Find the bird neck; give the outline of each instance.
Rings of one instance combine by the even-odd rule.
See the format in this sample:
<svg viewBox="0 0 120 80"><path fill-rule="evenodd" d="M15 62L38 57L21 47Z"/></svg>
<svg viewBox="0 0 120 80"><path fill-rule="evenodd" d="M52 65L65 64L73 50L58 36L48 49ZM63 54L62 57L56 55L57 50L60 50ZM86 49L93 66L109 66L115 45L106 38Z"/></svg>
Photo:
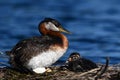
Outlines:
<svg viewBox="0 0 120 80"><path fill-rule="evenodd" d="M52 31L50 31L46 34L49 36L53 37L57 40L59 40L57 42L59 43L57 45L61 46L63 48L67 48L68 46L68 41L67 37L62 34L63 33Z"/></svg>
<svg viewBox="0 0 120 80"><path fill-rule="evenodd" d="M54 31L48 30L45 28L45 24L41 24L41 26L39 28L40 33L43 35L47 35L54 38L59 39L57 42L59 43L57 45L62 46L60 47L67 48L68 46L68 40L67 39L62 33ZM59 41L60 41L61 42L59 42Z"/></svg>

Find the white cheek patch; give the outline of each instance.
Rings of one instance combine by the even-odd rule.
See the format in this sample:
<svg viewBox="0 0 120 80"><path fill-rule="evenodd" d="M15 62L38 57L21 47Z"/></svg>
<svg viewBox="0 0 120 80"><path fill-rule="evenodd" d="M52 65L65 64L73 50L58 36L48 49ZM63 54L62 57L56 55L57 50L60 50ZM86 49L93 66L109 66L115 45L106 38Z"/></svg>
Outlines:
<svg viewBox="0 0 120 80"><path fill-rule="evenodd" d="M50 22L47 23L45 23L45 26L47 30L58 31L60 30L52 23Z"/></svg>

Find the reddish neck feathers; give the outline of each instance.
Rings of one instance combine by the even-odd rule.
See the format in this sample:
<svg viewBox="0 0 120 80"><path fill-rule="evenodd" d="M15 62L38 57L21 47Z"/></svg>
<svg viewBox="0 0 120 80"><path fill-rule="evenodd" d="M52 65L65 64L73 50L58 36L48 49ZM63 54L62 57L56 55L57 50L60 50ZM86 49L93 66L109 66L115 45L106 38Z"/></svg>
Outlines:
<svg viewBox="0 0 120 80"><path fill-rule="evenodd" d="M67 48L68 46L68 41L66 37L62 34L60 32L52 31L46 29L44 24L41 24L40 28L39 29L40 33L43 35L48 35L60 38L62 41L63 42L62 45L63 48Z"/></svg>

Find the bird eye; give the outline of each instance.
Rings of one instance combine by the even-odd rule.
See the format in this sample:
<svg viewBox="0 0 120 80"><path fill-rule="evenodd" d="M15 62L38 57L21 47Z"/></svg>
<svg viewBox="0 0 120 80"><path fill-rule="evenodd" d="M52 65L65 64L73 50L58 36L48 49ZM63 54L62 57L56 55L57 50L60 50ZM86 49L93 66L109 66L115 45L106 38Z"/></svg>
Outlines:
<svg viewBox="0 0 120 80"><path fill-rule="evenodd" d="M73 57L74 60L77 60L77 57Z"/></svg>

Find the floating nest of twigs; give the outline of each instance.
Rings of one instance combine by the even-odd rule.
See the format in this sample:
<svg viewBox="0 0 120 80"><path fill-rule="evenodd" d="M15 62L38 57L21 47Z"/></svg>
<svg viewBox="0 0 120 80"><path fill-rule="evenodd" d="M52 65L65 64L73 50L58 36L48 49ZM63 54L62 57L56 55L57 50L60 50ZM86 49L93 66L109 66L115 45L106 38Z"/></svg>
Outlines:
<svg viewBox="0 0 120 80"><path fill-rule="evenodd" d="M43 74L28 74L30 73L24 74L26 73L21 73L13 69L9 68L5 67L7 68L0 68L0 80L120 80L120 65L118 64L119 65L114 65L108 66L109 63L109 59L107 58L106 60L106 64L104 65L100 64L102 65L98 65L98 68L95 68L87 71L77 72L71 71L68 69L63 69L63 66L62 68L59 66L54 66L50 67L52 70L52 72L47 72Z"/></svg>

